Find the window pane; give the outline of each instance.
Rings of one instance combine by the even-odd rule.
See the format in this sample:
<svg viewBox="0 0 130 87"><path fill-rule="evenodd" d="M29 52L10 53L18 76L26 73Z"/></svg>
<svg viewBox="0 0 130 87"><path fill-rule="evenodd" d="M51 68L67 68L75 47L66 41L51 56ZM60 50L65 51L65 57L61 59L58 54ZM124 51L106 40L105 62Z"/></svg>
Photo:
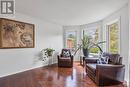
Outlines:
<svg viewBox="0 0 130 87"><path fill-rule="evenodd" d="M99 29L97 28L90 28L92 29L85 30L85 35L86 35L90 37L92 42L95 43L97 43L99 39ZM98 53L99 51L100 50L96 47L92 47L94 48L91 48L89 52L92 53Z"/></svg>
<svg viewBox="0 0 130 87"><path fill-rule="evenodd" d="M116 23L114 23L108 26L109 28L109 51L112 53L118 53L119 49L119 41L118 43L119 39L118 37L119 29L117 21Z"/></svg>
<svg viewBox="0 0 130 87"><path fill-rule="evenodd" d="M98 53L99 49L98 47L93 47L90 49L90 53Z"/></svg>
<svg viewBox="0 0 130 87"><path fill-rule="evenodd" d="M66 47L70 49L76 49L76 32L74 31L69 31L67 32L66 33Z"/></svg>

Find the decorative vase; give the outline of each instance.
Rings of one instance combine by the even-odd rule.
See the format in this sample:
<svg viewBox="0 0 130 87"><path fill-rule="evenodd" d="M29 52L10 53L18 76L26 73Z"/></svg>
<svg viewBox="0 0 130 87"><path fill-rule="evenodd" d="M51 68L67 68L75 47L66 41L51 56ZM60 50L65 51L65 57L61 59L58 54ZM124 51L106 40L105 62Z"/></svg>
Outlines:
<svg viewBox="0 0 130 87"><path fill-rule="evenodd" d="M53 63L53 59L52 56L48 56L48 66L49 66Z"/></svg>
<svg viewBox="0 0 130 87"><path fill-rule="evenodd" d="M85 57L88 57L89 53L88 49L83 48L83 53Z"/></svg>

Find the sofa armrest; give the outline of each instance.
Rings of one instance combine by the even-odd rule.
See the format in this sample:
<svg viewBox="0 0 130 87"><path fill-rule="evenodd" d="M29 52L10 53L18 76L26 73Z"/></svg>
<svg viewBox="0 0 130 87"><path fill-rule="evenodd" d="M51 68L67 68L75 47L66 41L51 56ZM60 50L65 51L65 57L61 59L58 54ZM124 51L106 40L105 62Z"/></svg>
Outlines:
<svg viewBox="0 0 130 87"><path fill-rule="evenodd" d="M106 85L111 84L115 84L120 83L124 81L125 67L125 65L118 65L104 64L97 64L96 67L96 83L99 85L104 85L105 84Z"/></svg>
<svg viewBox="0 0 130 87"><path fill-rule="evenodd" d="M110 69L108 68L114 69L112 68L116 69L114 68L118 69L116 68L122 68L126 65L119 65L107 64L98 64L96 65L97 69Z"/></svg>
<svg viewBox="0 0 130 87"><path fill-rule="evenodd" d="M86 64L91 63L97 63L98 59L99 58L85 58L85 60Z"/></svg>

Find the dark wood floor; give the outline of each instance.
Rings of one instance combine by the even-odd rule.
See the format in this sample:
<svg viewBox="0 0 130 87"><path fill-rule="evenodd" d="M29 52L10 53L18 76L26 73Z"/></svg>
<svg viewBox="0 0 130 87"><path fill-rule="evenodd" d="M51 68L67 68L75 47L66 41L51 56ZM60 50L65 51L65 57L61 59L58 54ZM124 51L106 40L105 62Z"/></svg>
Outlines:
<svg viewBox="0 0 130 87"><path fill-rule="evenodd" d="M57 65L48 66L48 67L39 68L32 70L17 74L9 76L2 78L0 78L0 87L97 87L93 81L91 81L91 79L87 77L87 75L85 73L84 69L79 64L79 62L75 62L73 68L58 68ZM117 86L108 86L111 87L124 87L121 85L117 85L119 86L115 85Z"/></svg>

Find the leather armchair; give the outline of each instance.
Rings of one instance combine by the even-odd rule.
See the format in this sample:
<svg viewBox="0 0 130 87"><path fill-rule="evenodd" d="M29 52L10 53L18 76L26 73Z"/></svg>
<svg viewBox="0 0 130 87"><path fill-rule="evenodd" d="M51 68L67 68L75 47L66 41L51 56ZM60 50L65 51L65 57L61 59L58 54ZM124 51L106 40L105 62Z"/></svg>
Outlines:
<svg viewBox="0 0 130 87"><path fill-rule="evenodd" d="M73 67L73 55L72 57L71 53L69 49L62 49L62 50L61 54L57 56L58 58L58 67Z"/></svg>
<svg viewBox="0 0 130 87"><path fill-rule="evenodd" d="M118 84L123 83L124 79L125 70L125 66L123 65L118 65L104 64L97 64L96 67L96 77L95 81L97 85L104 86L105 85L109 86L107 85L114 85Z"/></svg>
<svg viewBox="0 0 130 87"><path fill-rule="evenodd" d="M107 55L109 58L108 64L97 64L98 59L97 58L93 59L88 58L87 60L87 58L85 59L86 63L86 72L89 77L99 86L104 86L115 85L123 82L124 80L125 69L125 65L122 65L122 60L121 62L122 58L119 54L110 54L108 55L107 53ZM104 56L106 56L105 54Z"/></svg>

